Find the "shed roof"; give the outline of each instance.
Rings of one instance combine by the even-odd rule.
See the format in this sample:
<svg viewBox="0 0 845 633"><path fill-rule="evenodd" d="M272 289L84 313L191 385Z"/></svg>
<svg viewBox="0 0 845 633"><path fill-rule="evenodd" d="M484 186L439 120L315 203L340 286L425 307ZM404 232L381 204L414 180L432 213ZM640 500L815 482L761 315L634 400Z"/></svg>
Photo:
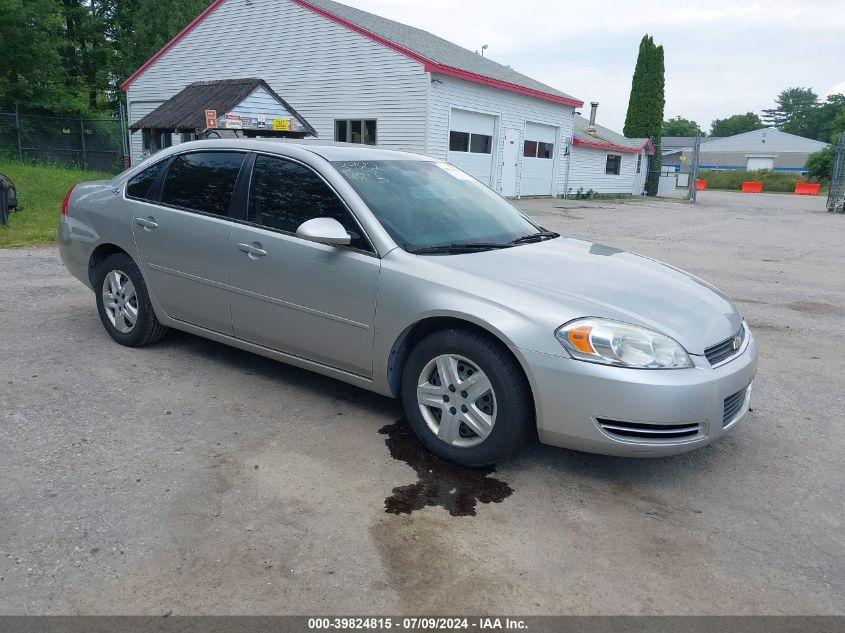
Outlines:
<svg viewBox="0 0 845 633"><path fill-rule="evenodd" d="M208 109L216 110L218 114L222 115L232 110L259 88L263 88L271 95L289 112L301 122L311 135L318 136L314 128L274 91L264 80L257 78L246 78L192 83L147 115L132 125L131 130L137 130L147 128L182 131L193 130L205 130L206 126L204 112Z"/></svg>
<svg viewBox="0 0 845 633"><path fill-rule="evenodd" d="M649 138L628 138L600 125L595 125L595 133L586 132L590 121L579 115L575 115L574 137L574 144L589 147L635 153L646 147L650 148L650 154L655 153Z"/></svg>

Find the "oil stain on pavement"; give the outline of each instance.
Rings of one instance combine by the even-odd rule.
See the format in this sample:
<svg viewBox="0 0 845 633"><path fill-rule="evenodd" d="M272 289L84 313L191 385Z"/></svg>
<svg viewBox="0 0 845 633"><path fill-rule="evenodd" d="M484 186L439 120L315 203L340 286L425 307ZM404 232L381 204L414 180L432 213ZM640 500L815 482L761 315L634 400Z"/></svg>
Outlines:
<svg viewBox="0 0 845 633"><path fill-rule="evenodd" d="M379 429L379 433L386 435L385 443L394 458L405 462L415 470L419 479L416 483L393 488L393 494L385 499L385 512L395 514L408 514L428 506L442 506L453 516L475 516L477 503L500 503L515 491L505 482L489 476L495 471L494 465L478 469L464 468L445 461L430 453L416 437L406 421L403 419Z"/></svg>

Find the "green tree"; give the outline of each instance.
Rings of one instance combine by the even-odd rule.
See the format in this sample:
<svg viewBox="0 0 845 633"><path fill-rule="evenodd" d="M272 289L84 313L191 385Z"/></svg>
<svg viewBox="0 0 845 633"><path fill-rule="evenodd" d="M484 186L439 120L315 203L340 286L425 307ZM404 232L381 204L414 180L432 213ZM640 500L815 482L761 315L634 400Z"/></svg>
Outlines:
<svg viewBox="0 0 845 633"><path fill-rule="evenodd" d="M733 115L723 119L716 119L712 122L710 136L715 137L724 137L736 135L766 127L757 114L752 112Z"/></svg>
<svg viewBox="0 0 845 633"><path fill-rule="evenodd" d="M108 106L108 94L111 65L115 43L108 37L111 23L115 14L115 0L62 0L62 12L65 25L64 40L61 50L65 73L78 88L88 110L93 112Z"/></svg>
<svg viewBox="0 0 845 633"><path fill-rule="evenodd" d="M663 121L661 137L689 137L694 136L701 131L700 126L694 121L677 116L666 121Z"/></svg>
<svg viewBox="0 0 845 633"><path fill-rule="evenodd" d="M164 10L160 0L113 0L115 4L115 14L113 22L113 37L116 44L112 68L113 82L115 89L174 37L197 16L210 5L211 0L171 0Z"/></svg>
<svg viewBox="0 0 845 633"><path fill-rule="evenodd" d="M829 180L832 174L835 155L835 147L832 146L814 153L809 156L806 164L806 168L810 176L823 180Z"/></svg>
<svg viewBox="0 0 845 633"><path fill-rule="evenodd" d="M818 140L827 142L835 131L833 125L836 118L845 108L845 96L838 94L828 96L824 102L818 104L809 110L797 121L784 126L783 131Z"/></svg>
<svg viewBox="0 0 845 633"><path fill-rule="evenodd" d="M75 84L65 71L60 51L64 38L64 25L61 6L58 0L0 0L0 104L7 107L17 103L22 109L35 110L45 110L62 113L76 110L78 106Z"/></svg>
<svg viewBox="0 0 845 633"><path fill-rule="evenodd" d="M646 184L646 194L652 196L656 196L661 168L660 140L662 133L665 99L665 64L663 47L655 45L653 38L647 35L642 38L633 77L627 113L623 131L625 136L631 138L651 138L655 148L655 154L649 162L649 172Z"/></svg>
<svg viewBox="0 0 845 633"><path fill-rule="evenodd" d="M775 100L776 106L771 109L764 109L762 119L767 125L776 127L790 133L797 133L786 128L798 129L805 124L805 120L809 113L818 103L818 96L811 88L791 87L781 92Z"/></svg>

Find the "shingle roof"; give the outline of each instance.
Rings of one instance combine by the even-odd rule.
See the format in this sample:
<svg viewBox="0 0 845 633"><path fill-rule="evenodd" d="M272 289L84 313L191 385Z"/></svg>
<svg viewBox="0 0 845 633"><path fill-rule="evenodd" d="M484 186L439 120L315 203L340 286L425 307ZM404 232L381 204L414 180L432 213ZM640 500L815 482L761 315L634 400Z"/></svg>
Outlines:
<svg viewBox="0 0 845 633"><path fill-rule="evenodd" d="M585 118L579 115L575 115L574 136L575 139L586 143L597 143L615 146L618 148L625 148L635 151L640 150L649 143L649 139L645 138L628 138L609 129L599 125L595 126L596 130L594 134L588 133L587 129L589 125L589 121Z"/></svg>
<svg viewBox="0 0 845 633"><path fill-rule="evenodd" d="M279 101L283 107L300 121L313 136L318 136L311 125L277 94L270 87L264 80L256 78L241 79L223 80L192 83L147 115L132 125L131 130L147 128L181 131L206 129L204 111L208 109L216 110L221 116L235 108L259 87L263 88Z"/></svg>
<svg viewBox="0 0 845 633"><path fill-rule="evenodd" d="M476 75L511 84L556 97L574 101L576 106L583 105L581 101L548 85L533 79L512 69L423 30L397 22L330 0L293 0L305 8L314 8L337 17L437 64Z"/></svg>

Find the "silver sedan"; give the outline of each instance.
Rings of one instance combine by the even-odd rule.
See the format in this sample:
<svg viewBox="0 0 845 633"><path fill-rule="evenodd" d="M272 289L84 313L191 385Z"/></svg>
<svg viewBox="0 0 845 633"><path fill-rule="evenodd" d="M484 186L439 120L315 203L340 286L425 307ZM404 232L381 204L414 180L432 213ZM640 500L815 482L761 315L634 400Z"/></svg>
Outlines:
<svg viewBox="0 0 845 633"><path fill-rule="evenodd" d="M747 412L757 363L756 343L734 304L718 290L690 274L654 260L547 231L507 201L452 165L417 155L359 146L236 140L186 143L167 149L112 180L81 184L69 192L63 206L59 234L62 259L70 272L94 291L99 315L108 334L121 345L138 346L158 341L173 327L318 372L403 401L408 421L427 448L442 458L468 466L488 465L513 451L533 432L545 443L596 453L631 456L671 455L706 445L736 425Z"/></svg>

